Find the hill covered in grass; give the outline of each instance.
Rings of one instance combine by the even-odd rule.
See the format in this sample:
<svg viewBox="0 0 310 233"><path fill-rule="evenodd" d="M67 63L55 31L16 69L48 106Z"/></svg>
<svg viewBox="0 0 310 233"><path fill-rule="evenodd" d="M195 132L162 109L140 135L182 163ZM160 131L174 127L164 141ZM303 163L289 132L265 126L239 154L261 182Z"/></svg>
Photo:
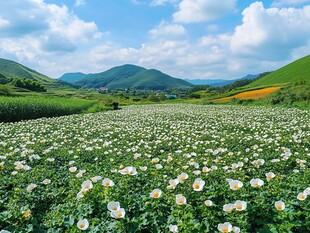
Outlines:
<svg viewBox="0 0 310 233"><path fill-rule="evenodd" d="M50 78L38 72L18 63L10 60L0 58L0 74L6 78L6 79L10 80L18 78L27 79L31 79L39 82L45 84L53 84L57 83L57 80L53 79Z"/></svg>
<svg viewBox="0 0 310 233"><path fill-rule="evenodd" d="M185 80L174 78L157 70L153 69L149 69L151 70L145 70L141 72L140 72L133 76L118 82L113 82L110 84L108 84L108 87L112 89L116 89L120 88L125 89L131 88L129 89L142 89L159 90L182 89L186 89L192 87L193 85L185 81Z"/></svg>
<svg viewBox="0 0 310 233"><path fill-rule="evenodd" d="M58 78L58 80L64 81L70 83L74 83L86 77L88 75L80 72L75 72L77 73L67 73Z"/></svg>
<svg viewBox="0 0 310 233"><path fill-rule="evenodd" d="M140 89L159 90L180 89L189 88L193 85L181 79L174 78L157 70L153 69L148 70L142 67L129 64L124 65L115 67L103 72L95 74L90 74L86 76L80 80L74 83L74 84L78 85L83 88L95 88L106 87L110 89Z"/></svg>
<svg viewBox="0 0 310 233"><path fill-rule="evenodd" d="M309 55L305 57L304 57L289 64L263 77L253 82L246 86L250 88L257 87L269 86L290 84L303 80L310 80L310 55Z"/></svg>

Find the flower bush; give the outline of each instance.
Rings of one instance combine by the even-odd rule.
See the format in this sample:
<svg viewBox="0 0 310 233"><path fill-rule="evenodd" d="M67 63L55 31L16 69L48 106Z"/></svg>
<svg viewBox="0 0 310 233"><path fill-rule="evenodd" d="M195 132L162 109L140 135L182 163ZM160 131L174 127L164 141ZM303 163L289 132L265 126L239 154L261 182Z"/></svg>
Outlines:
<svg viewBox="0 0 310 233"><path fill-rule="evenodd" d="M305 110L258 107L179 105L152 105L150 106L128 106L119 111L34 120L15 123L0 123L0 231L5 232L126 232L298 232L310 232L309 184L310 172L308 167L310 142L310 112Z"/></svg>

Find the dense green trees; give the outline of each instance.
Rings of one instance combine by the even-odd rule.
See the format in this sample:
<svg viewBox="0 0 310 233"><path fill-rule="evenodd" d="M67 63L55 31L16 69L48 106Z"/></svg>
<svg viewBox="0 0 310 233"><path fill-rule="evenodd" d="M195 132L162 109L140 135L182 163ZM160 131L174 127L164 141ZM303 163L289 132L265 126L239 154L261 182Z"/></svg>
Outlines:
<svg viewBox="0 0 310 233"><path fill-rule="evenodd" d="M39 82L29 79L23 79L17 78L16 80L15 78L12 84L17 87L24 88L32 91L41 92L46 92L46 90L43 84Z"/></svg>

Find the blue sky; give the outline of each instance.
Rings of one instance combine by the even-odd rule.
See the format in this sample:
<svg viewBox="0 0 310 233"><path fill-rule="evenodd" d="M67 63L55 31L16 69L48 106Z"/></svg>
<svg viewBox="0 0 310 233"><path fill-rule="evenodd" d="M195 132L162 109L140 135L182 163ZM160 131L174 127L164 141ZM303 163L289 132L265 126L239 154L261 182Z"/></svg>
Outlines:
<svg viewBox="0 0 310 233"><path fill-rule="evenodd" d="M17 61L51 77L56 78L67 72L80 72L89 73L100 72L115 66L129 63L160 70L174 77L193 79L232 79L262 72L274 70L294 60L310 54L310 0L274 0L267 1L239 0L81 0L0 0L0 57Z"/></svg>

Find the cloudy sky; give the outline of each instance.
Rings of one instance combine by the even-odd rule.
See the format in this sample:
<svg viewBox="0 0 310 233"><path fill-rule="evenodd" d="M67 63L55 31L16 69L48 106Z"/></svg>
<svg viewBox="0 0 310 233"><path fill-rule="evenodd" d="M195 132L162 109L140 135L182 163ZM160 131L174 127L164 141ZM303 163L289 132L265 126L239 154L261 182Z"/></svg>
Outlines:
<svg viewBox="0 0 310 233"><path fill-rule="evenodd" d="M266 0L262 1L244 0L0 0L0 57L16 61L51 77L56 78L67 72L79 72L91 73L100 72L112 67L128 63L158 69L175 77L193 79L232 79L242 77L247 74L253 74L276 69L294 60L310 54L310 0Z"/></svg>

